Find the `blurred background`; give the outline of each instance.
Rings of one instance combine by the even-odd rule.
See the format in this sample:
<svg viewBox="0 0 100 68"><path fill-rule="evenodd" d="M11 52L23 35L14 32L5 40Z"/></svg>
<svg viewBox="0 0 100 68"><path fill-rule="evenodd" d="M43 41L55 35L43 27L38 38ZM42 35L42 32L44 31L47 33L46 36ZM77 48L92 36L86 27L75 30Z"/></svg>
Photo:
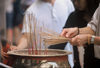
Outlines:
<svg viewBox="0 0 100 68"><path fill-rule="evenodd" d="M21 31L22 27L22 23L25 10L33 3L34 3L35 0L0 0L0 35L1 37L0 38L8 39L6 40L10 42L15 42L15 44L20 36Z"/></svg>

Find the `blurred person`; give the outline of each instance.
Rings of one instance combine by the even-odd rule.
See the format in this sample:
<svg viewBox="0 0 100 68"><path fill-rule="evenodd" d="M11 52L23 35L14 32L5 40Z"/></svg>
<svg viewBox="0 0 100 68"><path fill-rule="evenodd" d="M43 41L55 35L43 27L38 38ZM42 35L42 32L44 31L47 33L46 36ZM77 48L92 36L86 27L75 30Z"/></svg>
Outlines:
<svg viewBox="0 0 100 68"><path fill-rule="evenodd" d="M36 24L38 25L35 25L40 27L36 27L37 31L36 29L37 32L41 31L41 26L49 29L54 31L55 32L60 33L62 31L63 27L65 24L66 20L68 17L70 13L74 11L74 8L72 2L69 0L37 0L34 2L35 3L31 5L25 13L24 21L23 25L23 29L22 31L23 35L20 41L19 42L18 46L16 47L11 47L12 51L14 49L22 49L27 48L28 44L27 46L27 37L26 39L27 33L30 33L30 28L28 24L30 24L31 22L32 30L33 32L34 25L35 23L32 18L35 17L36 21L37 20ZM43 41L42 44L42 48L44 48L43 45ZM45 31L45 30L46 29L42 30ZM31 17L31 21L30 19ZM39 37L39 33L38 36ZM39 38L37 39L39 40Z"/></svg>
<svg viewBox="0 0 100 68"><path fill-rule="evenodd" d="M18 49L23 49L29 47L27 44L29 43L26 41L30 41L29 39L27 40L27 37L30 37L30 30L31 30L29 25L30 23L32 27L32 31L34 34L33 30L34 32L34 28L35 22L33 20L34 16L37 21L36 24L37 24L36 31L38 34L36 35L38 43L40 41L39 36L40 38L39 32L41 31L41 27L44 27L53 31L59 33L62 31L63 27L64 26L67 19L70 13L74 11L74 7L71 1L72 0L36 0L28 9L25 13L24 19L23 22L23 28L22 32L23 34L20 40L19 41L18 46L17 44L17 48L16 46L11 47L11 50ZM42 47L41 49L44 49L43 42L43 40L41 43ZM44 28L43 31L46 31ZM40 43L36 44L39 45L40 45Z"/></svg>
<svg viewBox="0 0 100 68"><path fill-rule="evenodd" d="M21 5L21 0L15 0L14 5L13 3L14 8L14 12L13 21L14 22L13 25L13 34L14 32L13 37L15 38L13 38L15 43L17 43L18 40L20 36L21 32L21 28L19 27L22 23L22 19L21 12L20 13L21 7L20 9Z"/></svg>
<svg viewBox="0 0 100 68"><path fill-rule="evenodd" d="M20 12L22 16L23 19L24 14L28 7L32 5L33 4L35 0L21 0L20 3Z"/></svg>
<svg viewBox="0 0 100 68"><path fill-rule="evenodd" d="M35 0L21 0L21 4L24 11L26 11L27 8L34 3Z"/></svg>
<svg viewBox="0 0 100 68"><path fill-rule="evenodd" d="M87 43L90 44L94 44L94 50L95 56L94 65L93 63L94 67L93 68L95 67L96 68L100 67L100 36L99 38L100 34L100 26L99 28L100 24L100 12L99 14L100 10L100 4L99 6L95 12L92 19L88 24L87 27L81 28L73 27L75 28L65 28L62 32L61 34L62 36L72 38L70 42L72 45L83 46Z"/></svg>
<svg viewBox="0 0 100 68"><path fill-rule="evenodd" d="M55 44L55 45L52 45L48 47L50 49L60 49L60 50L64 50L66 43ZM68 4L68 6L72 6L72 9L70 9L70 11L73 10L74 6L72 6L73 3L72 4L71 3ZM72 0L69 1L72 2ZM68 17L70 17L68 16ZM67 1L67 0L66 0ZM68 15L68 14L67 14ZM67 20L67 19L66 19Z"/></svg>
<svg viewBox="0 0 100 68"><path fill-rule="evenodd" d="M98 6L99 4L98 0L74 0L74 4L76 9L75 11L71 13L67 21L66 22L65 26L63 27L66 28L77 27L81 28L86 26L91 19L93 14ZM69 56L71 64L74 68L92 68L93 64L93 62L92 62L94 59L94 50L93 52L94 48L93 50L94 47L93 46L89 46L81 47L73 46L69 43L68 42L65 48L65 50L69 50L73 51L73 55L71 56L70 54ZM74 56L74 60L73 58ZM74 66L73 64L74 62Z"/></svg>
<svg viewBox="0 0 100 68"><path fill-rule="evenodd" d="M29 6L35 1L33 0L16 0L14 3L14 25L13 23L14 28L14 32L15 42L17 42L21 34L22 25L23 23L22 22L24 14L24 13ZM26 8L26 6L27 6L27 7Z"/></svg>
<svg viewBox="0 0 100 68"><path fill-rule="evenodd" d="M14 0L7 0L6 3L6 20L7 32L7 40L11 42L13 41L13 4Z"/></svg>

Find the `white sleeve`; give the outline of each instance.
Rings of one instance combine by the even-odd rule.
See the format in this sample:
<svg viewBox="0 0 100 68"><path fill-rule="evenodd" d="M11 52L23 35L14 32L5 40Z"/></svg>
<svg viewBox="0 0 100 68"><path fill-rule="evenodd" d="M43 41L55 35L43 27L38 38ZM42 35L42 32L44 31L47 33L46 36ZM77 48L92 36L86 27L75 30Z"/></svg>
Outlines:
<svg viewBox="0 0 100 68"><path fill-rule="evenodd" d="M32 14L30 13L26 13L24 17L23 24L22 33L26 33L33 32L33 31L34 25L33 27L34 24L32 23L34 23Z"/></svg>
<svg viewBox="0 0 100 68"><path fill-rule="evenodd" d="M68 12L71 13L76 10L75 9L75 8L71 0L67 0L66 4L69 4L67 5L68 9Z"/></svg>
<svg viewBox="0 0 100 68"><path fill-rule="evenodd" d="M100 13L100 5L95 12L93 16L91 21L89 22L87 26L89 27L94 31L96 31L98 26L100 15L99 11Z"/></svg>

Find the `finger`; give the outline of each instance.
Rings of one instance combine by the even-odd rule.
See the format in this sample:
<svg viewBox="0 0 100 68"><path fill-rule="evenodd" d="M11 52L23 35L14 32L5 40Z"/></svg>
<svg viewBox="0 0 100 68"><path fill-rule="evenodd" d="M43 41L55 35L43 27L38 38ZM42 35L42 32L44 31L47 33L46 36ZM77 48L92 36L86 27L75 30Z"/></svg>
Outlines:
<svg viewBox="0 0 100 68"><path fill-rule="evenodd" d="M70 40L71 45L75 45L75 42L73 38L72 38L71 42Z"/></svg>
<svg viewBox="0 0 100 68"><path fill-rule="evenodd" d="M79 34L78 36L78 45L81 46L84 44L82 40L82 38L81 40Z"/></svg>
<svg viewBox="0 0 100 68"><path fill-rule="evenodd" d="M74 33L70 33L69 37L71 38L75 37L75 34Z"/></svg>
<svg viewBox="0 0 100 68"><path fill-rule="evenodd" d="M10 50L14 50L16 48L12 47L11 46Z"/></svg>
<svg viewBox="0 0 100 68"><path fill-rule="evenodd" d="M72 37L71 44L74 45L78 45L78 40L77 36L73 38Z"/></svg>
<svg viewBox="0 0 100 68"><path fill-rule="evenodd" d="M70 37L71 38L75 36L75 33L71 31L67 31L66 36L66 37Z"/></svg>
<svg viewBox="0 0 100 68"><path fill-rule="evenodd" d="M82 44L80 40L78 38L78 42L77 40L78 44L78 46L81 46Z"/></svg>
<svg viewBox="0 0 100 68"><path fill-rule="evenodd" d="M69 31L67 29L63 29L62 34L61 32L61 36L66 36L66 33Z"/></svg>
<svg viewBox="0 0 100 68"><path fill-rule="evenodd" d="M17 50L17 48L12 48L11 51L13 50Z"/></svg>
<svg viewBox="0 0 100 68"><path fill-rule="evenodd" d="M65 36L70 38L71 32L67 32L66 34L67 35Z"/></svg>
<svg viewBox="0 0 100 68"><path fill-rule="evenodd" d="M16 46L12 46L11 45L10 50L16 50L18 48Z"/></svg>

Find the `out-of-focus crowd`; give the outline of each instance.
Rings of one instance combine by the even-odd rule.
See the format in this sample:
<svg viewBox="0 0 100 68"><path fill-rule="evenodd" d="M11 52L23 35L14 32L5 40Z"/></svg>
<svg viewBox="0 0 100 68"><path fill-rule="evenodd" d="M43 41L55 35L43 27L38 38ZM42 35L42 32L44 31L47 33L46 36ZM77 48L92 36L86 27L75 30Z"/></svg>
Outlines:
<svg viewBox="0 0 100 68"><path fill-rule="evenodd" d="M38 30L36 31L39 32L38 29L41 28L41 26L46 27L49 29L51 29L54 31L59 33L62 32L62 34L61 35L68 38L71 38L71 41L63 44L52 45L47 48L50 49L59 49L72 51L72 55L68 55L68 61L70 65L71 68L96 68L100 67L100 46L96 46L97 42L100 44L99 41L100 41L100 37L97 37L97 39L95 40L96 37L95 36L100 36L99 32L100 30L99 25L100 13L99 15L100 7L99 5L100 1L98 0L36 0L38 1L32 0L7 0L6 3L6 17L7 37L7 41L12 42L16 42L17 44L18 45L8 47L12 50L18 50L23 49L28 47L28 41L29 41L31 37L30 36L31 32L31 27L33 24L37 24L31 19L35 17L37 21L39 27L37 27L33 26L32 28L34 28ZM87 26L87 25L91 26L89 28L85 28L85 30L84 29L82 34L82 28ZM90 35L86 35L86 33L88 34L88 33L91 34L91 37ZM3 52L2 50L2 55L6 55ZM21 37L21 29L23 34ZM82 43L85 41L85 42L84 46ZM30 26L27 24L31 24L31 26ZM40 39L38 34L38 39ZM16 41L19 40L19 43ZM81 41L81 44L78 43ZM27 12L26 10L27 8L28 8ZM22 27L23 25L23 29L22 31ZM67 28L66 30L63 28ZM47 30L42 30L45 31ZM81 47L78 46L80 45ZM24 12L26 11L26 13ZM23 19L24 16L24 20ZM22 22L24 21L24 23ZM85 33L83 32L87 32ZM26 36L27 34L27 38ZM20 41L19 39L20 37ZM74 38L74 42L73 40ZM84 40L85 38L86 40ZM96 41L96 43L94 42ZM99 55L99 59L98 57ZM93 37L92 35L93 34ZM75 44L72 44L73 43Z"/></svg>
<svg viewBox="0 0 100 68"><path fill-rule="evenodd" d="M7 35L7 40L11 42L17 42L18 38L20 34L20 31L22 27L22 23L25 10L35 1L33 0L7 0L5 6L6 4L6 23L7 33L6 31Z"/></svg>

